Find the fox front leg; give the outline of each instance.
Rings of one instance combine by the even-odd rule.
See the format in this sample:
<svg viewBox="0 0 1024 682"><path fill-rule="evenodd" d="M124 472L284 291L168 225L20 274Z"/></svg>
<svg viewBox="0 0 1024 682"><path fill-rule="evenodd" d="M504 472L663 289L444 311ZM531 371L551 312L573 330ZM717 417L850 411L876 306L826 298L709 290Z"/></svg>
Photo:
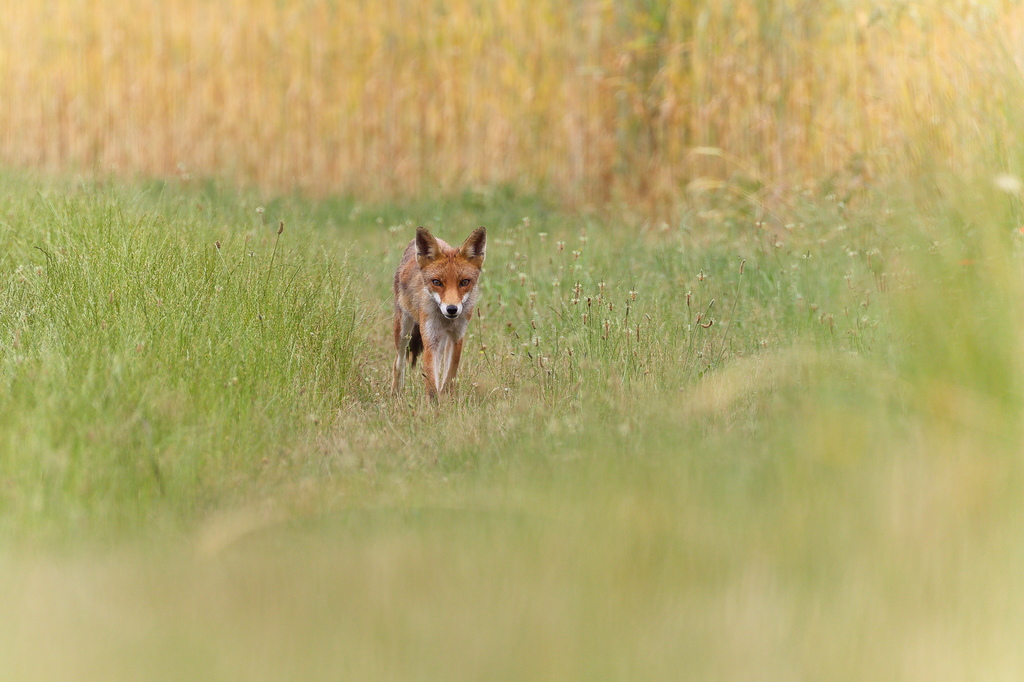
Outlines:
<svg viewBox="0 0 1024 682"><path fill-rule="evenodd" d="M457 374L463 346L463 338L452 343L451 352L451 356L449 362L449 368L442 391L447 394L454 392L455 381Z"/></svg>
<svg viewBox="0 0 1024 682"><path fill-rule="evenodd" d="M437 358L434 347L432 343L425 343L423 355L423 374L425 381L426 392L432 403L437 403L438 399L437 376Z"/></svg>

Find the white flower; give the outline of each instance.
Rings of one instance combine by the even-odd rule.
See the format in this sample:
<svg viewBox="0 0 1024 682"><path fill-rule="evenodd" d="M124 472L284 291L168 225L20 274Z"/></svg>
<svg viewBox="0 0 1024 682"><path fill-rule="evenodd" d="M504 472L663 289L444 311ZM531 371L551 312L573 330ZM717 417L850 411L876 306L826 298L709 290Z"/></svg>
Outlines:
<svg viewBox="0 0 1024 682"><path fill-rule="evenodd" d="M993 181L998 188L1003 191L1010 194L1019 194L1024 188L1024 184L1021 179L1013 175L1006 173L996 175Z"/></svg>

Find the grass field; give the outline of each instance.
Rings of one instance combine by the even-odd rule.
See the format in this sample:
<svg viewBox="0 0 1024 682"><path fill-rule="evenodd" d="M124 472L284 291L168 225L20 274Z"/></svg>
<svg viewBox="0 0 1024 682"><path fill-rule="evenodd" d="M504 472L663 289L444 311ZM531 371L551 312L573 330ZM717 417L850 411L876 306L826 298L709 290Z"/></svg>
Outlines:
<svg viewBox="0 0 1024 682"><path fill-rule="evenodd" d="M571 213L505 192L468 192L446 200L375 205L346 200L263 199L219 185L66 183L8 175L3 180L2 406L0 601L0 667L6 679L1014 679L1019 673L1021 534L1021 200L986 178L871 194L852 207L812 194L794 200L785 221L754 222L752 210L727 195L667 227ZM480 222L490 229L482 308L472 324L459 396L434 410L415 383L402 402L388 398L390 278L400 252L419 222L456 241Z"/></svg>
<svg viewBox="0 0 1024 682"><path fill-rule="evenodd" d="M499 185L545 194L579 207L625 202L660 217L678 217L689 195L724 182L765 199L785 188L830 176L854 186L939 165L947 169L1005 167L1015 159L1013 139L1019 129L1024 9L1011 0L772 0L486 1L176 0L172 2L117 0L0 0L0 164L123 177L223 176L278 192L300 188L323 196L350 194L382 200Z"/></svg>
<svg viewBox="0 0 1024 682"><path fill-rule="evenodd" d="M1020 2L729 0L359 2L0 0L0 641L0 680L1015 680L1023 678L1024 593L1018 577L1024 573L1024 155L1020 148L1024 20ZM470 326L457 395L434 408L414 380L401 400L390 397L392 272L418 224L455 244L481 223L489 234L481 304Z"/></svg>

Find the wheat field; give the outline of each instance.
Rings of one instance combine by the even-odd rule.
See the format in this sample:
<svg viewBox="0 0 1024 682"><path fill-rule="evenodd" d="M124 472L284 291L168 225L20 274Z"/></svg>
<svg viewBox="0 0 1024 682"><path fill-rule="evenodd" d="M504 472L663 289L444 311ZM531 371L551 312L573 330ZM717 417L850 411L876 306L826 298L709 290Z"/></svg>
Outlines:
<svg viewBox="0 0 1024 682"><path fill-rule="evenodd" d="M119 176L215 176L268 189L383 198L506 184L527 192L542 189L561 201L594 206L621 199L667 215L691 194L730 183L776 195L783 188L835 176L855 185L882 176L919 171L935 162L954 169L978 163L977 149L1004 160L1005 144L1018 130L1024 10L1015 2L926 2L755 0L640 0L625 3L497 0L490 2L199 0L131 2L124 0L54 0L31 2L0 1L0 163Z"/></svg>

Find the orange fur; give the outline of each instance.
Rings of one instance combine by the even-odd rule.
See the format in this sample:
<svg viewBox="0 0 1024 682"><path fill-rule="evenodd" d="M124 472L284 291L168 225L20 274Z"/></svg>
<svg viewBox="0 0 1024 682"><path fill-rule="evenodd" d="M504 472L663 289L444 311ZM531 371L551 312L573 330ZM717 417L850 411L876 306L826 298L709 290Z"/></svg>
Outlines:
<svg viewBox="0 0 1024 682"><path fill-rule="evenodd" d="M396 396L403 390L406 362L414 367L419 354L423 356L422 369L428 395L435 402L439 393L451 391L457 374L463 345L463 337L477 300L479 279L485 255L486 231L483 226L474 230L462 246L457 249L436 238L425 228L419 227L415 238L406 249L394 277L395 310L393 331L397 355L394 364L392 391Z"/></svg>

